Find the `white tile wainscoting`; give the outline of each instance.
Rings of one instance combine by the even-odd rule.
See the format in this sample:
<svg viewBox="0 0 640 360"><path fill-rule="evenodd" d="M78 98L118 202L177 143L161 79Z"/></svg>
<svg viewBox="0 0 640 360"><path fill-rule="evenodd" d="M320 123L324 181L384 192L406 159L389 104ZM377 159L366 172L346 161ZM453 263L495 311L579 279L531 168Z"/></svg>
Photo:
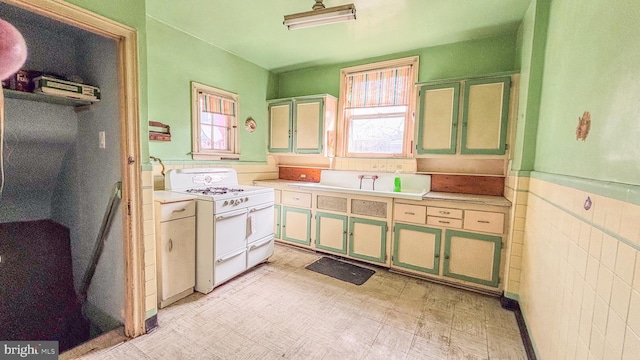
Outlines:
<svg viewBox="0 0 640 360"><path fill-rule="evenodd" d="M637 187L586 180L534 173L531 178L524 181L525 186L518 186L516 179L508 181L514 191L510 196L516 200L514 226L511 236L514 246L522 242L522 247L510 255L508 292L517 295L538 357L542 359L638 359L640 352L640 250L640 210ZM593 203L588 211L583 205L588 196ZM526 215L526 223L517 224L521 214ZM603 192L612 196L602 196Z"/></svg>

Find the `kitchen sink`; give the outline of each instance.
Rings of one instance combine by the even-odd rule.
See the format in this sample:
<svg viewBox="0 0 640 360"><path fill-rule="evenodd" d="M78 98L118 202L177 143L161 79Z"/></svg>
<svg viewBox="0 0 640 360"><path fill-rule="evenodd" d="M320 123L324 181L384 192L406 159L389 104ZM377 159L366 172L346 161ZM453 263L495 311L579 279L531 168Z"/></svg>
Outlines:
<svg viewBox="0 0 640 360"><path fill-rule="evenodd" d="M425 194L429 193L431 186L431 179L429 175L406 174L396 173L360 172L356 171L322 170L321 175L321 179L319 183L306 183L297 185L301 187L320 190L353 193L367 195L391 197L415 200L421 200ZM395 178L400 178L401 186L400 191L394 191L394 186Z"/></svg>

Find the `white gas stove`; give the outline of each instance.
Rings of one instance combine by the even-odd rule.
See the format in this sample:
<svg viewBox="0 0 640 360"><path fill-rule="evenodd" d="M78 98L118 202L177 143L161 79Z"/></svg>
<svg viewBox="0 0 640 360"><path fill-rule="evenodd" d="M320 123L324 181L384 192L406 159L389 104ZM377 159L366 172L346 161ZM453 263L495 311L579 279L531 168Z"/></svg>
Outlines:
<svg viewBox="0 0 640 360"><path fill-rule="evenodd" d="M273 188L239 185L236 170L227 168L194 168L188 169L169 170L165 177L165 190L196 195L196 283L195 290L207 294L222 283L266 260L273 254L274 244L274 192Z"/></svg>

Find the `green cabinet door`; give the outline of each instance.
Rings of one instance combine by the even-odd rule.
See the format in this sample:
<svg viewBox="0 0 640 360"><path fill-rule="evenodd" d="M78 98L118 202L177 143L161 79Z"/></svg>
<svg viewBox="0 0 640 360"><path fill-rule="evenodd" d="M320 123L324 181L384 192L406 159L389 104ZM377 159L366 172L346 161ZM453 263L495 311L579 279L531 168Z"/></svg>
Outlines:
<svg viewBox="0 0 640 360"><path fill-rule="evenodd" d="M509 76L465 81L465 90L461 145L461 154L488 154L505 155L509 106L509 97L511 80Z"/></svg>
<svg viewBox="0 0 640 360"><path fill-rule="evenodd" d="M293 100L286 100L268 104L269 125L268 123L268 148L269 152L292 152L292 134L293 104Z"/></svg>
<svg viewBox="0 0 640 360"><path fill-rule="evenodd" d="M282 207L282 240L304 245L309 246L311 242L311 210L307 209L302 209L290 207Z"/></svg>
<svg viewBox="0 0 640 360"><path fill-rule="evenodd" d="M382 221L351 217L349 220L349 255L356 258L379 263L384 263L386 260L386 236L388 227L386 222Z"/></svg>
<svg viewBox="0 0 640 360"><path fill-rule="evenodd" d="M441 236L442 230L438 229L414 225L399 223L394 224L394 235L392 264L403 268L420 271L426 273L438 275L440 267L440 252Z"/></svg>
<svg viewBox="0 0 640 360"><path fill-rule="evenodd" d="M315 244L316 248L342 254L346 254L347 250L347 216L343 215L320 212L316 212L316 233Z"/></svg>
<svg viewBox="0 0 640 360"><path fill-rule="evenodd" d="M445 232L445 243L443 275L454 278L475 283L494 287L498 288L502 237L448 229Z"/></svg>
<svg viewBox="0 0 640 360"><path fill-rule="evenodd" d="M460 83L447 83L449 84L425 85L420 88L420 104L419 113L418 132L416 137L417 149L418 154L456 154L459 97Z"/></svg>

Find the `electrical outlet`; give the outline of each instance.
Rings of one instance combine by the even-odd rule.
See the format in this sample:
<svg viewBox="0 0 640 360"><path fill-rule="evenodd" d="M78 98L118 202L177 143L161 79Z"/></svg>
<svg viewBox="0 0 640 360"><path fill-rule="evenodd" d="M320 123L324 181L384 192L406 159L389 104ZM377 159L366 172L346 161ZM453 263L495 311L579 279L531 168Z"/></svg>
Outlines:
<svg viewBox="0 0 640 360"><path fill-rule="evenodd" d="M100 131L99 134L99 148L103 149L106 148L105 133L105 131Z"/></svg>

